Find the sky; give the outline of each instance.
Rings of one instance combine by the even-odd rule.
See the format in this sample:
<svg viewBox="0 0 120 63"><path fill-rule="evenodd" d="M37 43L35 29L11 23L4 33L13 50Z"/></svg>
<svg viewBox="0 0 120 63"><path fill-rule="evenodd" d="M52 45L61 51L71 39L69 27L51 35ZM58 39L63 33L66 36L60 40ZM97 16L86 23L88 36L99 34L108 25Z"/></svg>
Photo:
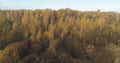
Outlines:
<svg viewBox="0 0 120 63"><path fill-rule="evenodd" d="M53 9L57 10L63 8L70 8L74 10L87 11L97 11L95 10L100 9L102 11L111 11L120 12L120 0L0 0L0 9L8 9L6 10L11 9L33 9L31 10L38 9L47 9L45 8Z"/></svg>

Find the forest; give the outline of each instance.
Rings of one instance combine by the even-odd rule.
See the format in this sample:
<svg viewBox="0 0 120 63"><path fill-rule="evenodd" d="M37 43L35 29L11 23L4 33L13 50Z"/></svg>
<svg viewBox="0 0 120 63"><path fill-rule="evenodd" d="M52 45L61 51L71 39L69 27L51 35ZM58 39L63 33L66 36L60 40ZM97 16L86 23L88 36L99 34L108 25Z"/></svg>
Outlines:
<svg viewBox="0 0 120 63"><path fill-rule="evenodd" d="M0 63L120 63L120 18L120 14L116 12L109 12L93 11L95 12L89 11L84 11L86 12L74 10L67 8L65 9L54 10L50 9L46 9L26 10L22 10L24 9L18 10L0 10Z"/></svg>

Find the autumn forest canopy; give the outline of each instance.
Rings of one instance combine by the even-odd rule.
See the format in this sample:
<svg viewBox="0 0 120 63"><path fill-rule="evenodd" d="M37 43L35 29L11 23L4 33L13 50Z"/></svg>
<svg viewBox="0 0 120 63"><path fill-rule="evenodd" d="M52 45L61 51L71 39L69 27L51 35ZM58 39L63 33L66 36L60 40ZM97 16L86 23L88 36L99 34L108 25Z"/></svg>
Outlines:
<svg viewBox="0 0 120 63"><path fill-rule="evenodd" d="M0 63L120 63L120 36L120 15L119 13L111 12L102 12L98 11L94 12L83 12L74 10L67 8L68 9L64 9L54 10L49 9L39 10L41 9L35 10L0 10Z"/></svg>

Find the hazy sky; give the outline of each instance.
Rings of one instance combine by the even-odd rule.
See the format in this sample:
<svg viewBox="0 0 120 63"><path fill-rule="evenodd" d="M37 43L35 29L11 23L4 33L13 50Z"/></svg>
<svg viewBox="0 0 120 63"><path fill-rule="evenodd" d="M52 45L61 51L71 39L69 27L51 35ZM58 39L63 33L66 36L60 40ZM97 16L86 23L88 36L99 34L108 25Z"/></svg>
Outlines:
<svg viewBox="0 0 120 63"><path fill-rule="evenodd" d="M66 8L70 8L75 10L88 11L93 11L99 9L103 11L115 11L120 12L120 0L0 0L0 9L43 9L48 8L55 9Z"/></svg>

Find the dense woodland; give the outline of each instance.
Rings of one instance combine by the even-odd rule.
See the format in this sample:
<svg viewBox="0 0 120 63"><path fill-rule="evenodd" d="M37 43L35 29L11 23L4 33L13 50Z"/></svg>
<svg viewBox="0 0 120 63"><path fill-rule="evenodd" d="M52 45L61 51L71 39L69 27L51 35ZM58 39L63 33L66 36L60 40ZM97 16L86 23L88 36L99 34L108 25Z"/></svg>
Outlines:
<svg viewBox="0 0 120 63"><path fill-rule="evenodd" d="M0 63L120 63L120 15L119 13L111 12L99 12L101 11L91 12L90 11L82 12L78 11L67 8L68 9L53 10L49 9L39 10L41 9L35 10L0 10Z"/></svg>

